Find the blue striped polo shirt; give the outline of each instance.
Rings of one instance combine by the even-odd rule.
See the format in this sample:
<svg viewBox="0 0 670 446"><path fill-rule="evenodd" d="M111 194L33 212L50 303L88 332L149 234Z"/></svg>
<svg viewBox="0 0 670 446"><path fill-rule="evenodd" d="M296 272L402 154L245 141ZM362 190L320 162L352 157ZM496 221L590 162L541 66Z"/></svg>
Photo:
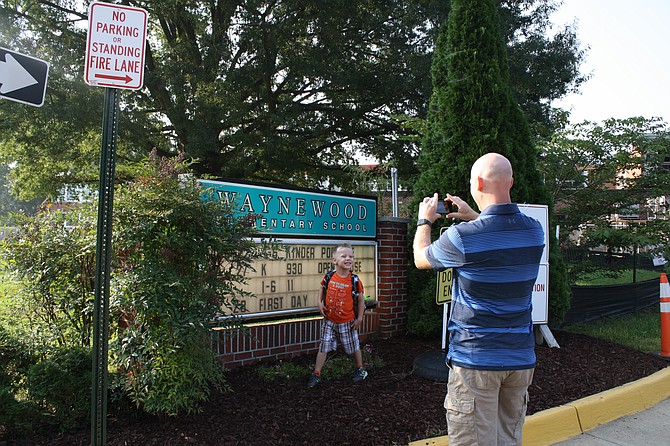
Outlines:
<svg viewBox="0 0 670 446"><path fill-rule="evenodd" d="M536 360L532 318L532 290L538 274L539 265L544 245L544 232L538 221L520 212L516 203L489 205L477 219L451 226L427 249L427 257L433 268L439 271L454 267L451 314L448 325L450 337L447 360L460 367L483 370L516 370L534 368Z"/></svg>

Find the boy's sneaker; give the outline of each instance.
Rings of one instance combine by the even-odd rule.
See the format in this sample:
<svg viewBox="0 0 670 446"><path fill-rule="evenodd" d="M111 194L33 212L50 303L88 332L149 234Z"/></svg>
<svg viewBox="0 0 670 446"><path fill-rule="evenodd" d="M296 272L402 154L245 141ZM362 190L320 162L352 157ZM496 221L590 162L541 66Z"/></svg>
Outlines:
<svg viewBox="0 0 670 446"><path fill-rule="evenodd" d="M360 368L355 371L353 379L354 382L359 382L363 380L368 376L368 373L364 368Z"/></svg>
<svg viewBox="0 0 670 446"><path fill-rule="evenodd" d="M313 373L311 373L308 385L308 388L313 388L321 381L321 377L320 376Z"/></svg>

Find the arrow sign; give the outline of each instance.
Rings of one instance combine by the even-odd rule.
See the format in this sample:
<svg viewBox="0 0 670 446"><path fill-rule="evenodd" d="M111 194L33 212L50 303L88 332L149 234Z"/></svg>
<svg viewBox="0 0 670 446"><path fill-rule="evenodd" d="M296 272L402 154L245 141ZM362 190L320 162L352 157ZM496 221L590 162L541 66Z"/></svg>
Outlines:
<svg viewBox="0 0 670 446"><path fill-rule="evenodd" d="M38 83L36 79L19 63L16 60L11 54L7 53L5 57L6 62L0 62L0 66L3 65L0 69L0 94L6 94Z"/></svg>
<svg viewBox="0 0 670 446"><path fill-rule="evenodd" d="M49 66L48 62L4 48L0 47L0 97L22 103L39 107L43 105L45 95Z"/></svg>
<svg viewBox="0 0 670 446"><path fill-rule="evenodd" d="M132 81L132 79L129 75L121 76L108 75L100 74L95 74L95 78L102 79L116 80L125 82L126 84Z"/></svg>

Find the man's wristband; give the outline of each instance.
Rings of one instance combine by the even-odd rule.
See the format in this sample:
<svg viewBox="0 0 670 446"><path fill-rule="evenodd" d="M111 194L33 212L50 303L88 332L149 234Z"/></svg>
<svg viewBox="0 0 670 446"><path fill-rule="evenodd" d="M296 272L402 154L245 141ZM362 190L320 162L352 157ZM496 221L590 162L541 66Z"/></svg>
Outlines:
<svg viewBox="0 0 670 446"><path fill-rule="evenodd" d="M423 225L427 225L430 227L432 227L432 223L430 220L426 219L419 219L417 222L417 227Z"/></svg>

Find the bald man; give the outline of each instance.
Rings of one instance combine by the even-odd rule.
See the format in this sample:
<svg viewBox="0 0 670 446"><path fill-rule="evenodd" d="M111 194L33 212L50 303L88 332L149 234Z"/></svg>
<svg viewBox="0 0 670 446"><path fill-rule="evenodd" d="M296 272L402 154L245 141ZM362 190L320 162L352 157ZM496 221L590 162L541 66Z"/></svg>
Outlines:
<svg viewBox="0 0 670 446"><path fill-rule="evenodd" d="M431 225L443 215L437 213L438 194L424 198L419 206L417 228L413 244L415 265L420 269L454 269L451 312L448 324L449 346L446 361L449 368L449 378L444 406L447 411L449 446L521 445L523 424L526 412L528 396L527 390L531 382L535 365L534 338L531 311L532 290L537 276L544 243L543 229L538 221L521 213L509 196L514 181L512 167L508 159L498 153L489 153L476 160L471 169L470 192L481 213L474 211L461 197L446 195L458 208L457 212L448 213L445 217L463 220L460 224L451 225L435 242L431 243Z"/></svg>

